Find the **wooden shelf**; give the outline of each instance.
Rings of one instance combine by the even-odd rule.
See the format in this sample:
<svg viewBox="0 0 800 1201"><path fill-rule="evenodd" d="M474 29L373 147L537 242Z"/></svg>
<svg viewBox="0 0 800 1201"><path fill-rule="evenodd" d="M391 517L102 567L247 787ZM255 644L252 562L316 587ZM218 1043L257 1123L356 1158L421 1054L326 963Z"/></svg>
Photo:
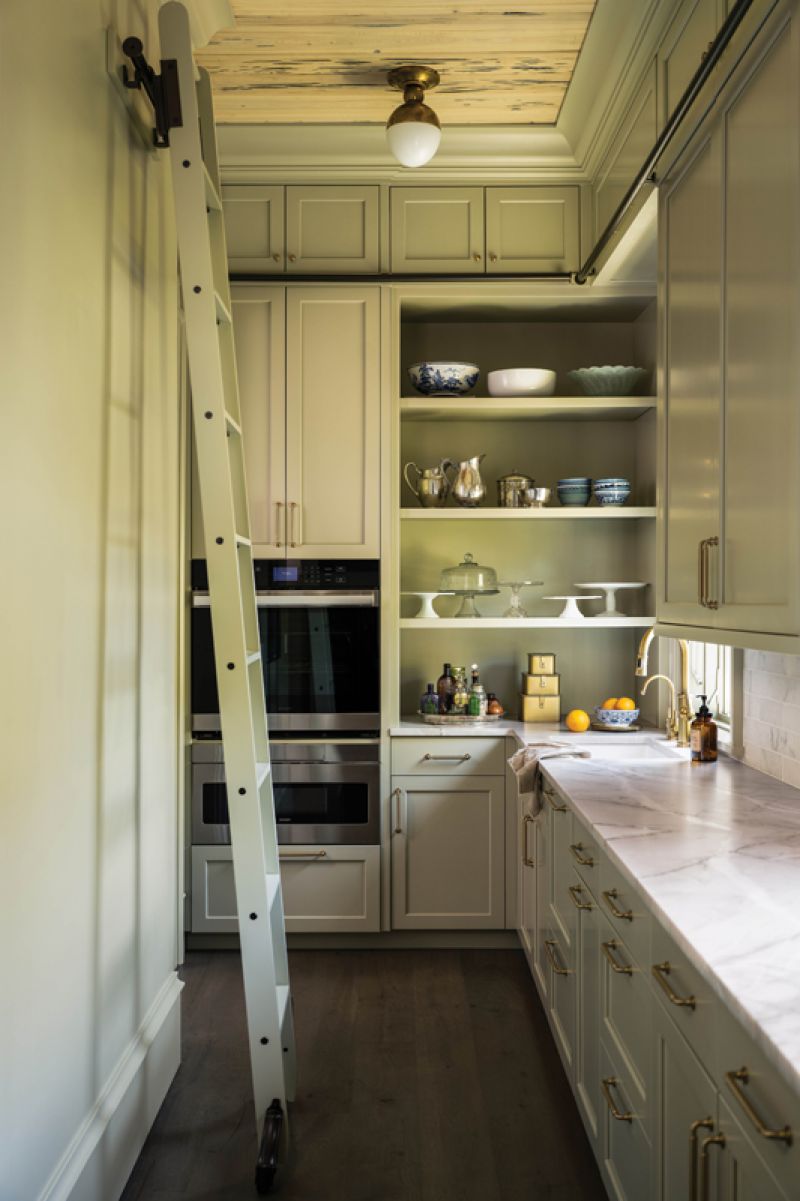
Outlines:
<svg viewBox="0 0 800 1201"><path fill-rule="evenodd" d="M475 508L446 508L440 509L400 508L401 519L434 521L443 520L520 520L524 521L551 520L600 520L655 519L656 511L654 506L591 507L566 506L537 509Z"/></svg>
<svg viewBox="0 0 800 1201"><path fill-rule="evenodd" d="M635 420L656 407L656 397L581 397L498 398L448 398L404 397L400 399L401 417L417 421L461 420L482 421L537 420L566 421L606 421Z"/></svg>
<svg viewBox="0 0 800 1201"><path fill-rule="evenodd" d="M582 619L564 619L557 617L534 617L519 619L495 617L461 618L404 618L399 621L400 628L404 630L414 629L418 630L453 629L481 629L504 630L537 628L558 629L584 629L590 632L593 628L600 629L632 629L647 628L655 624L655 617L634 617L626 616L617 618L589 617Z"/></svg>

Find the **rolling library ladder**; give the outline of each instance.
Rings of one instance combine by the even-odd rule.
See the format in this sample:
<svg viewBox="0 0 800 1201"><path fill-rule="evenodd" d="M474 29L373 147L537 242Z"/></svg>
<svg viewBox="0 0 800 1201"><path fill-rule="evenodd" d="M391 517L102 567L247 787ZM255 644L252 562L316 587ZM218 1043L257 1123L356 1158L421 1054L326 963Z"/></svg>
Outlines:
<svg viewBox="0 0 800 1201"><path fill-rule="evenodd" d="M199 486L202 508L220 709L253 1087L260 1142L255 1182L260 1193L269 1190L287 1137L286 1105L294 1096L295 1048L276 826L247 502L225 239L210 81L202 69L196 82L187 11L174 1L159 10L162 58L176 60L182 124L172 127L169 137Z"/></svg>

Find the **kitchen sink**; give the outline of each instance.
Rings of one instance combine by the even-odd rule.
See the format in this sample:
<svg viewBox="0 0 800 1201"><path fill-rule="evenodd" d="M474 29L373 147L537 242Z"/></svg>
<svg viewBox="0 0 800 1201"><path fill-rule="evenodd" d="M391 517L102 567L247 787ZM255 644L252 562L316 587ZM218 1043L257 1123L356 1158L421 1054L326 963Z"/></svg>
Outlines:
<svg viewBox="0 0 800 1201"><path fill-rule="evenodd" d="M677 748L675 743L666 741L630 742L610 741L601 743L593 742L584 745L580 748L589 752L592 759L604 761L627 763L654 763L674 761L688 761L689 753L688 748ZM624 738L621 734L618 738Z"/></svg>

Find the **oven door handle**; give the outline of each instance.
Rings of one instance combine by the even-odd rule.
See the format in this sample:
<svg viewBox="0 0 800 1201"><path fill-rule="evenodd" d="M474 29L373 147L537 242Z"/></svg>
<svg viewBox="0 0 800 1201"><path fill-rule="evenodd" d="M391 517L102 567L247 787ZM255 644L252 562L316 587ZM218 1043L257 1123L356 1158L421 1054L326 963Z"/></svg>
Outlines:
<svg viewBox="0 0 800 1201"><path fill-rule="evenodd" d="M367 607L372 608L378 607L379 595L376 590L352 592L321 591L309 593L285 592L260 592L256 594L256 604L259 609L320 608L338 608L342 607L355 608ZM208 593L192 593L192 608L210 608L210 598Z"/></svg>

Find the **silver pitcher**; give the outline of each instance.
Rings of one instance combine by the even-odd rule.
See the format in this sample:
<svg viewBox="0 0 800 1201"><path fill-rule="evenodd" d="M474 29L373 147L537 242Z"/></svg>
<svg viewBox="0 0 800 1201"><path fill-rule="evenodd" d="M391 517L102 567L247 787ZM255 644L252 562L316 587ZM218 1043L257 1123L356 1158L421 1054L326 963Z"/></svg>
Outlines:
<svg viewBox="0 0 800 1201"><path fill-rule="evenodd" d="M452 490L455 501L460 505L466 507L474 507L479 505L486 495L486 487L480 473L480 464L485 457L484 453L461 462L456 465L458 473L452 485Z"/></svg>
<svg viewBox="0 0 800 1201"><path fill-rule="evenodd" d="M421 469L413 462L407 463L404 468L404 478L408 486L423 507L428 508L440 507L444 505L449 494L451 483L446 473L448 468L455 468L455 464L450 459L443 459L437 467ZM409 471L415 471L417 478L416 488L409 477Z"/></svg>

